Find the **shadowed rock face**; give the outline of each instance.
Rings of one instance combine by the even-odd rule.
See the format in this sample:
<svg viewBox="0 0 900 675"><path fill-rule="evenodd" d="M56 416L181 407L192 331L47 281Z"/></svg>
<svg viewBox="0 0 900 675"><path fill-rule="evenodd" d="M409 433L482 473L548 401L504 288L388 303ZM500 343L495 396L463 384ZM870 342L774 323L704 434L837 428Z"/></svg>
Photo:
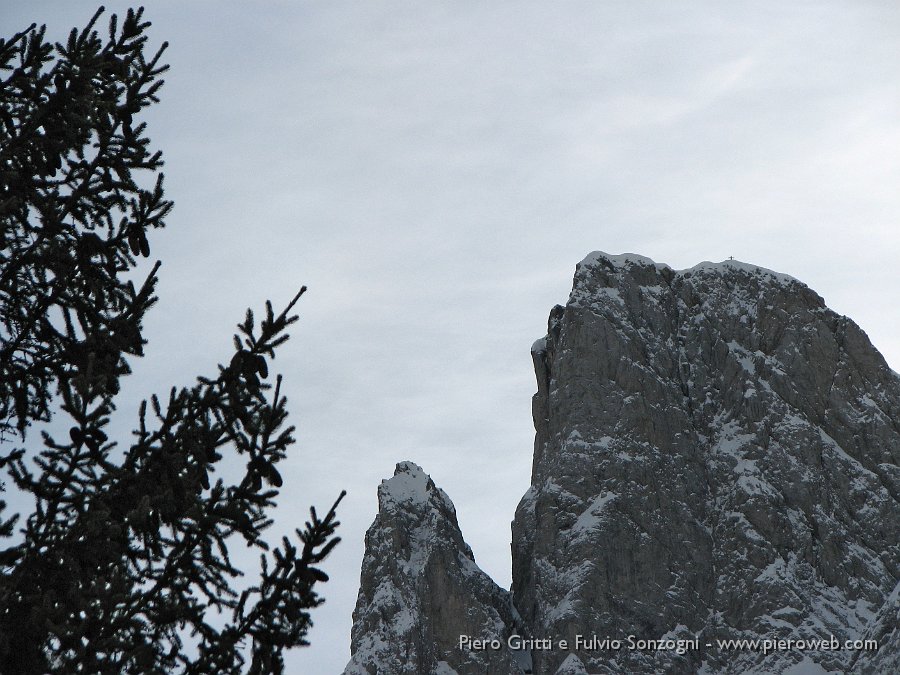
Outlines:
<svg viewBox="0 0 900 675"><path fill-rule="evenodd" d="M551 312L548 335L532 347L539 387L533 403L536 438L532 485L518 507L513 527L513 600L533 635L575 639L576 634L653 639L701 636L701 642L742 637L864 638L900 578L900 382L855 323L828 310L819 296L797 280L741 263L702 264L681 273L638 256L608 256L597 252L578 265L569 302ZM695 672L702 667L721 672L780 672L805 658L840 671L854 654L844 651L758 653L700 649L684 653L575 651L589 672ZM569 654L558 652L534 652L536 673L552 673Z"/></svg>
<svg viewBox="0 0 900 675"><path fill-rule="evenodd" d="M394 477L382 483L378 490L379 512L367 535L358 602L355 610L351 644L352 657L344 675L388 675L522 673L515 656L527 663L527 655L515 655L504 647L499 650L460 648L460 635L482 640L498 639L504 646L517 621L507 594L476 566L470 547L463 541L452 502L417 465L407 461L397 465Z"/></svg>
<svg viewBox="0 0 900 675"><path fill-rule="evenodd" d="M452 504L415 465L404 463L379 489L380 512L369 532L353 632L353 658L345 673L520 673L530 666L540 675L597 673L900 672L900 381L856 324L826 308L818 295L793 278L734 261L676 271L639 256L593 253L578 265L569 302L552 310L547 335L532 347L538 384L532 407L536 433L532 485L518 506L513 524L513 604L476 566L457 526ZM798 650L769 652L704 647L718 639L829 639L878 639L878 652ZM504 639L515 631L536 639L569 640L569 650L533 650L530 661L509 650L474 652L458 648L459 634ZM699 645L684 652L628 650L628 635L647 640L698 639ZM623 640L622 650L575 646L578 637Z"/></svg>

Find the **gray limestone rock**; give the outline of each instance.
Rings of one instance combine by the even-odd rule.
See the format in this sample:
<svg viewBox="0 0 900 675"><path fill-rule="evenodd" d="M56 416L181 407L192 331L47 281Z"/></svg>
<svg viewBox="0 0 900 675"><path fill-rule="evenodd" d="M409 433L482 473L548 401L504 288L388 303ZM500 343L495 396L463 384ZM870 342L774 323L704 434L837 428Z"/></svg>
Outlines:
<svg viewBox="0 0 900 675"><path fill-rule="evenodd" d="M532 347L539 387L533 405L536 436L532 485L518 507L513 527L513 597L532 635L576 642L576 635L625 640L621 649L574 649L588 672L786 672L792 668L842 672L857 654L848 650L786 650L770 652L718 648L718 639L857 639L870 634L900 577L900 381L854 322L827 309L818 295L795 279L740 262L704 263L680 273L639 256L594 253L578 266L569 303L552 311L547 336ZM628 649L630 640L698 640L698 646L683 652ZM571 653L534 652L535 673L553 673ZM878 654L882 658L897 647L885 644Z"/></svg>
<svg viewBox="0 0 900 675"><path fill-rule="evenodd" d="M517 674L527 672L529 654L509 651L506 640L516 631L517 619L507 592L499 588L475 563L470 547L464 542L451 501L417 465L407 461L397 465L394 477L383 482L378 490L379 511L366 536L366 550L361 573L361 586L354 616L351 644L352 657L344 675L479 675L488 673ZM461 635L484 641L497 640L501 649L460 643Z"/></svg>
<svg viewBox="0 0 900 675"><path fill-rule="evenodd" d="M872 623L864 639L873 640L878 646L877 650L858 651L850 660L850 671L864 675L893 674L900 673L900 582L898 582L892 594L884 604L880 613Z"/></svg>
<svg viewBox="0 0 900 675"><path fill-rule="evenodd" d="M353 657L345 674L458 673L572 675L631 673L899 673L900 664L900 381L856 323L827 309L821 297L794 278L740 262L704 263L680 272L640 256L593 253L578 265L568 303L551 311L547 335L532 346L538 389L532 409L536 433L531 487L519 503L513 523L513 602L476 566L458 528L452 503L417 466L404 462L379 489L379 514L369 531L352 639ZM514 633L568 647L521 652L459 649L460 634L504 641ZM720 643L730 640L805 641L787 649ZM851 640L877 641L879 650L846 648Z"/></svg>

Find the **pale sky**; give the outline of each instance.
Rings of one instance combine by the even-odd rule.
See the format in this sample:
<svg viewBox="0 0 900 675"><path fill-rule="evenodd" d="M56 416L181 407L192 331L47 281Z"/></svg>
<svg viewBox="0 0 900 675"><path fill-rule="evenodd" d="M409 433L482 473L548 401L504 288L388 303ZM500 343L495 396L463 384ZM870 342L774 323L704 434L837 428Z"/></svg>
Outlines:
<svg viewBox="0 0 900 675"><path fill-rule="evenodd" d="M535 390L529 346L544 334L549 310L567 299L575 264L592 250L639 253L678 268L733 257L800 278L863 328L895 370L900 369L900 271L900 4L884 2L435 2L383 1L177 2L150 2L151 42L170 41L162 103L146 115L151 140L164 152L167 194L176 204L166 229L150 238L152 258L162 259L160 301L147 320L148 350L122 393L120 428L132 429L138 399L211 372L229 356L234 324L269 298L283 306L303 283L311 289L298 306L301 318L274 364L284 377L298 442L283 471L286 480L271 540L303 524L309 504L325 509L342 488L350 491L340 511L342 543L324 567L333 579L321 589L327 603L313 613L312 646L288 655L290 673L337 673L346 665L365 531L376 514L376 487L402 459L416 461L450 494L478 563L502 586L510 585L510 520L529 482L533 439L530 399ZM36 20L59 40L93 13L94 3L31 0L3 3L0 26L6 36ZM124 13L125 3L109 2L107 8Z"/></svg>

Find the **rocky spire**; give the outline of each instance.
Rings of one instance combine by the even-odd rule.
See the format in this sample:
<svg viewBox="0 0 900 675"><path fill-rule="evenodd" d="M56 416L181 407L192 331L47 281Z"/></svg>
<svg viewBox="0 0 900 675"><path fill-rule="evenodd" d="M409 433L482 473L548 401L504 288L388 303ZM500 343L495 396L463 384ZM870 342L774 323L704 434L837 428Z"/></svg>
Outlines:
<svg viewBox="0 0 900 675"><path fill-rule="evenodd" d="M400 462L392 479L383 481L378 490L379 512L367 533L359 596L352 629L351 660L344 675L393 675L513 673L527 672L528 655L511 653L506 642L515 631L516 617L507 594L476 566L471 549L463 539L452 502L414 462ZM465 638L482 641L474 645Z"/></svg>

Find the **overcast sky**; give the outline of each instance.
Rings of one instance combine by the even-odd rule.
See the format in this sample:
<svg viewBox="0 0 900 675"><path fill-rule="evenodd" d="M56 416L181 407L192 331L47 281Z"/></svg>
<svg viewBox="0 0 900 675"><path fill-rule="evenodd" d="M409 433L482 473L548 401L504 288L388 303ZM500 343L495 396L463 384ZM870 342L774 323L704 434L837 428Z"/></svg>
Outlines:
<svg viewBox="0 0 900 675"><path fill-rule="evenodd" d="M162 259L160 301L147 320L148 349L123 393L124 429L130 429L140 397L190 382L228 358L233 328L247 307L286 303L302 283L309 286L292 339L277 355L299 441L283 472L286 482L271 539L303 523L309 503L325 509L342 488L350 492L340 511L342 543L325 566L333 579L322 588L328 603L313 613L312 646L288 656L291 673L335 673L346 664L365 531L376 513L376 488L400 460L415 460L449 493L479 564L503 586L510 584L509 523L530 479L533 436L529 399L536 389L528 347L544 333L550 308L566 301L575 264L592 250L639 253L678 268L733 257L796 276L861 325L895 370L900 369L900 228L900 4L893 2L473 2L283 2L151 2L152 43L171 42L162 103L146 115L151 139L165 153L167 194L177 204L166 229L151 238L152 257ZM95 3L30 0L3 3L0 16L4 36L37 20L59 39L89 18Z"/></svg>

